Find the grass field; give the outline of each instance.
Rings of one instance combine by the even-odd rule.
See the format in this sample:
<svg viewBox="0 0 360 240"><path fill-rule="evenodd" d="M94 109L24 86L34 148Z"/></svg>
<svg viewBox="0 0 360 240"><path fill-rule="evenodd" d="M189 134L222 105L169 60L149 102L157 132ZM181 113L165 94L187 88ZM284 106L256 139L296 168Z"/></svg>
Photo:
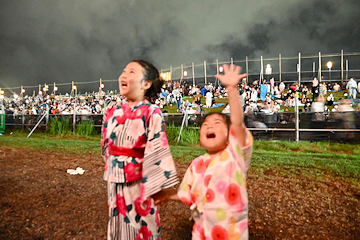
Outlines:
<svg viewBox="0 0 360 240"><path fill-rule="evenodd" d="M255 174L259 174L270 169L277 169L282 168L288 170L287 174L291 173L298 174L309 175L316 178L324 176L334 175L352 180L360 179L360 149L359 145L350 145L337 143L321 142L313 143L307 142L269 141L255 140L250 172L251 171ZM62 137L55 137L42 133L38 133L31 136L31 138L26 138L25 134L18 132L11 135L3 135L0 139L0 145L22 148L26 148L30 150L52 151L59 152L66 154L93 154L100 155L100 136L94 136L85 138L73 137L64 138ZM190 162L198 156L204 153L204 149L199 146L197 139L193 142L188 143L185 141L179 142L182 144L176 145L176 141L172 141L169 136L169 141L171 145L171 149L174 159L184 162ZM195 139L196 137L193 132L191 134ZM185 130L183 134L187 134Z"/></svg>
<svg viewBox="0 0 360 240"><path fill-rule="evenodd" d="M102 180L104 165L100 155L100 135L86 137L68 133L65 137L55 137L48 133L37 133L26 139L27 133L14 132L0 136L0 214L0 239L106 239L107 214L106 183ZM360 219L360 150L359 145L339 144L324 142L312 143L308 142L264 141L256 140L254 144L254 149L250 167L247 177L247 188L249 200L249 229L250 239L358 239ZM180 202L169 202L160 209L162 228L162 239L167 240L191 239L191 212L187 206ZM185 137L176 146L175 131L168 131L171 150L175 161L178 177L182 179L191 161L196 157L204 153L197 140L196 132L185 132L184 136L195 138L188 142ZM85 170L85 174L72 176L66 173L68 168L75 168L79 166Z"/></svg>

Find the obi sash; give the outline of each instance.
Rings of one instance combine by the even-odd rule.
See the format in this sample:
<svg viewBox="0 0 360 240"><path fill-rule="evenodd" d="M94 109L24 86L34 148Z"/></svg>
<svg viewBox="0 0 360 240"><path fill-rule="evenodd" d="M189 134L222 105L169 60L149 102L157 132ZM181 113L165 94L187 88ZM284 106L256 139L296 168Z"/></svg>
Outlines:
<svg viewBox="0 0 360 240"><path fill-rule="evenodd" d="M110 155L119 156L125 156L139 158L143 158L144 156L144 152L145 148L127 148L111 145L108 146L109 153Z"/></svg>
<svg viewBox="0 0 360 240"><path fill-rule="evenodd" d="M117 170L117 176L122 176L123 174L124 178L120 177L120 182L130 182L138 180L142 178L142 163L138 163L128 162L127 164L126 162L124 168L121 168ZM124 156L138 158L143 158L144 156L144 152L145 148L127 148L111 145L108 146L109 153L110 155L117 156Z"/></svg>

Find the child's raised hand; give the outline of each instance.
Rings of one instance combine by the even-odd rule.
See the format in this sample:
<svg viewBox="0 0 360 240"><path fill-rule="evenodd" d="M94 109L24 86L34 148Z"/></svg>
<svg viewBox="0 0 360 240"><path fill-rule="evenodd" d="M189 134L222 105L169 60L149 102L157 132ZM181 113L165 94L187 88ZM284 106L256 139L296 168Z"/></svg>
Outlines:
<svg viewBox="0 0 360 240"><path fill-rule="evenodd" d="M224 64L223 67L224 71L224 75L218 74L214 76L219 79L223 85L227 88L228 87L232 87L237 86L237 85L241 78L247 77L248 73L240 74L241 68L240 66L230 65L231 66Z"/></svg>

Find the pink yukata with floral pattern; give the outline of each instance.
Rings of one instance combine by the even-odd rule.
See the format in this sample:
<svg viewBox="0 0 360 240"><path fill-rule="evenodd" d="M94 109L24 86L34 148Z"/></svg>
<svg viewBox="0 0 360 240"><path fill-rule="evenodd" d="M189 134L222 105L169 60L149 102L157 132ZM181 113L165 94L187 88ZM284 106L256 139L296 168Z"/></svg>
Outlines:
<svg viewBox="0 0 360 240"><path fill-rule="evenodd" d="M161 110L155 105L151 104L144 100L131 107L126 101L120 102L111 102L105 112L103 121L101 145L102 147L102 153L105 163L104 181L107 181L109 217L107 238L124 240L131 239L159 239L161 230L159 214L159 210L154 204L154 200L150 197L161 190L175 186L178 182L175 166L170 150L165 130L165 124Z"/></svg>
<svg viewBox="0 0 360 240"><path fill-rule="evenodd" d="M192 232L192 239L223 240L248 239L248 197L246 187L246 176L250 163L253 143L252 137L247 139L246 146L241 147L239 142L232 128L230 128L229 135L229 145L212 160L207 153L194 159L185 174L177 193L181 201L188 205L193 211L194 226ZM247 128L246 130L247 135L249 135Z"/></svg>

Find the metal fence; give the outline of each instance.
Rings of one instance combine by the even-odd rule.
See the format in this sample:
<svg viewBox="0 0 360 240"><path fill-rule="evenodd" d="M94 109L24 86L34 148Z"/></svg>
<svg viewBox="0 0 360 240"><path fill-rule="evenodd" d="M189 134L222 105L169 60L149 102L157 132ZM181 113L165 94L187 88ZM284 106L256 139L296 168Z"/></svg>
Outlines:
<svg viewBox="0 0 360 240"><path fill-rule="evenodd" d="M250 115L245 115L244 121L246 125L253 134L255 139L274 140L287 140L294 141L298 140L319 141L342 142L360 143L360 111L352 112L340 112L318 113L299 113L297 118L295 112L287 112L272 114L260 112ZM81 121L92 121L98 133L100 133L103 115L84 115L74 114L70 115L52 114L48 114L39 124L37 131L46 131L51 121L55 118L62 120L69 120L72 125L74 132ZM31 131L42 117L42 115L21 115L5 114L6 129L21 129ZM180 128L184 119L184 114L174 114L164 113L165 123L171 126ZM197 114L189 114L185 120L185 128L199 128L204 116ZM297 128L296 119L299 119Z"/></svg>
<svg viewBox="0 0 360 240"><path fill-rule="evenodd" d="M323 54L319 52L314 55L303 55L299 52L298 56L287 57L280 54L275 57L265 58L262 56L252 59L246 56L239 58L234 57L226 61L204 61L200 63L196 63L192 62L166 68L161 68L161 73L166 80L171 80L184 81L191 85L195 84L202 85L212 82L215 86L218 82L214 76L221 71L221 65L226 64L233 63L242 67L242 71L248 73L249 77L246 81L251 82L256 79L261 79L274 77L276 82L281 81L288 83L296 82L305 84L311 81L313 77L318 77L319 81L335 82L341 82L343 88L350 77L360 79L360 69L358 68L360 60L360 53L347 53L342 50L338 53L332 54ZM12 87L0 88L0 94L3 90L5 94L13 96L15 93L19 96L24 95L37 95L40 91L50 93L61 94L68 93L72 95L88 92L93 92L104 91L108 93L112 90L118 89L118 79L112 79L106 80L99 78L99 80L92 80L85 82L77 81L73 81L66 83L57 83L49 84L43 83L33 86L24 86Z"/></svg>

